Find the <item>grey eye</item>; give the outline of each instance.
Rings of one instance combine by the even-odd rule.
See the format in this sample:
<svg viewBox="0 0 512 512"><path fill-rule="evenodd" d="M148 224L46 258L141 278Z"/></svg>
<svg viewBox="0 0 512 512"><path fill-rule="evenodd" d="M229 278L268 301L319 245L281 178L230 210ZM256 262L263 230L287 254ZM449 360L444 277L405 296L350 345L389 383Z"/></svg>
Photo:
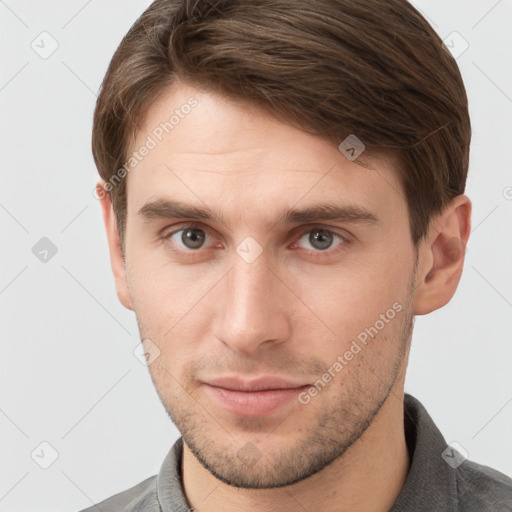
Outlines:
<svg viewBox="0 0 512 512"><path fill-rule="evenodd" d="M181 233L181 235L179 238L182 246L187 249L197 249L201 247L204 243L206 239L206 235L204 231L200 229L196 228L187 228L174 232L170 238L175 244L177 240L172 240L172 239Z"/></svg>
<svg viewBox="0 0 512 512"><path fill-rule="evenodd" d="M302 243L306 242L310 247L318 251L323 251L332 247L334 242L337 238L339 241L338 245L344 242L344 239L339 235L328 230L316 228L306 233L299 239L299 244L302 240Z"/></svg>
<svg viewBox="0 0 512 512"><path fill-rule="evenodd" d="M329 231L316 229L310 232L309 237L309 241L313 247L320 250L324 250L328 248L332 245L333 239L333 235Z"/></svg>

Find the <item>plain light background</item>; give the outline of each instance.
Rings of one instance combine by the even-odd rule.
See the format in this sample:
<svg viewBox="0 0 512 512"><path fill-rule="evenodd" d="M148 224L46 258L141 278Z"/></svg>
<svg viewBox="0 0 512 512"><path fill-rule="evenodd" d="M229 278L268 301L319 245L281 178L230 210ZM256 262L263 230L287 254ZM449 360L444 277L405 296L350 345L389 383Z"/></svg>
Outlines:
<svg viewBox="0 0 512 512"><path fill-rule="evenodd" d="M133 354L139 340L135 316L117 303L99 205L92 193L97 176L90 150L92 118L97 93L109 62L123 35L150 2L137 0L79 0L35 2L26 0L0 0L0 108L1 185L0 190L0 312L1 339L0 368L0 433L2 444L0 471L0 511L74 511L92 505L157 473L165 456L178 434L158 399L146 368ZM463 277L453 301L441 310L416 320L406 390L421 400L449 442L456 441L468 451L470 458L512 476L512 350L511 335L512 301L512 194L511 151L512 82L511 65L512 31L512 2L508 0L452 1L419 0L415 3L443 38L451 43L466 84L474 130L467 192L474 204L473 225ZM32 249L44 236L51 240L58 252L45 263L37 258ZM55 455L59 456L47 470L39 467Z"/></svg>

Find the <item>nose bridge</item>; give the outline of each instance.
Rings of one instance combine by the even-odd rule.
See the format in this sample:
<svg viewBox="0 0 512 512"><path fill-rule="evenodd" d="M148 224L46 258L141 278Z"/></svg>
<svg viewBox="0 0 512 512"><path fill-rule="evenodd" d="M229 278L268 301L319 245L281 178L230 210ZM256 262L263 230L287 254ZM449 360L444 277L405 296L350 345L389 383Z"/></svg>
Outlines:
<svg viewBox="0 0 512 512"><path fill-rule="evenodd" d="M269 292L272 287L270 276L274 277L268 268L266 259L261 256L253 262L247 262L241 257L234 258L233 269L229 278L229 292L233 294L232 298L235 299L231 305L242 312L248 309L252 310L253 306L258 306L261 302L261 298L268 297ZM258 313L254 309L253 314Z"/></svg>
<svg viewBox="0 0 512 512"><path fill-rule="evenodd" d="M262 253L254 260L244 258L243 251L242 256L234 254L232 269L228 274L223 282L221 305L214 335L234 350L248 352L255 350L263 343L279 343L288 337L288 321L283 307L283 303L279 304L279 291L275 276L269 268L266 256Z"/></svg>

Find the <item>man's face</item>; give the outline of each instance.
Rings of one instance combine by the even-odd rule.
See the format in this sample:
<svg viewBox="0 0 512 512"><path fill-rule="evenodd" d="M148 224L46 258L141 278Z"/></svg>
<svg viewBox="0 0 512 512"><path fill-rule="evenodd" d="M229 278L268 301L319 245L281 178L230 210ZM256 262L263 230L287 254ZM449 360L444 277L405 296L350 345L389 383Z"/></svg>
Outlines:
<svg viewBox="0 0 512 512"><path fill-rule="evenodd" d="M181 84L152 106L133 148L144 146L149 135L158 143L127 177L126 267L130 298L123 301L136 312L142 340L150 339L161 355L148 367L159 396L191 451L216 476L229 484L245 487L275 487L301 480L328 465L361 436L401 378L412 327L412 294L416 255L410 235L407 207L393 162L367 159L373 170L354 163L329 142L279 122L259 110ZM174 127L159 143L153 132L192 96L198 102ZM175 218L165 201L212 211L213 219L195 219L180 212ZM327 205L317 219L298 213ZM337 218L328 217L334 206L343 209Z"/></svg>

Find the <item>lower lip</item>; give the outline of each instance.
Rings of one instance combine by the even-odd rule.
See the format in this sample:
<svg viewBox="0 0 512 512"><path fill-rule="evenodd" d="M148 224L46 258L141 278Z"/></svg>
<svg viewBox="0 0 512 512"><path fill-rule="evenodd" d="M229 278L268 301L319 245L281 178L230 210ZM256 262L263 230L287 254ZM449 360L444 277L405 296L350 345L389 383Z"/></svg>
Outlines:
<svg viewBox="0 0 512 512"><path fill-rule="evenodd" d="M245 391L232 390L215 386L205 385L210 396L227 411L237 415L251 417L265 416L272 413L292 400L297 398L300 392L308 388L310 386L305 386L298 388L294 388L263 390L251 392Z"/></svg>

